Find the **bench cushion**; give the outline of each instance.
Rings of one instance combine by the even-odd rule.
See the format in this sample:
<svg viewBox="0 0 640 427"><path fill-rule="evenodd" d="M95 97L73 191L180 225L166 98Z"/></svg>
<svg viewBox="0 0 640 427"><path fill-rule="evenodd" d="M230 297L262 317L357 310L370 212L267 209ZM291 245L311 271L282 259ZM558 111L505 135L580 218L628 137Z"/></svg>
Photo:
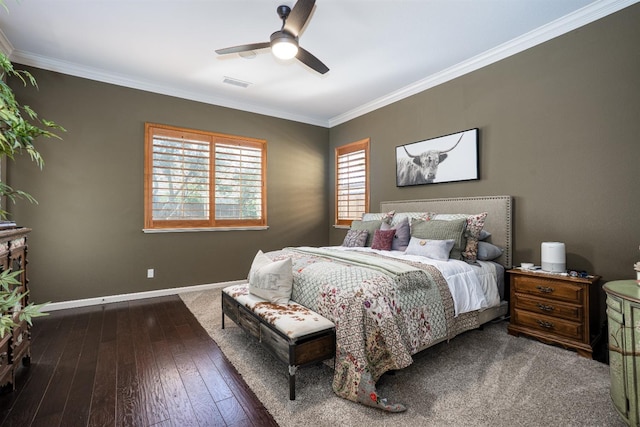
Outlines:
<svg viewBox="0 0 640 427"><path fill-rule="evenodd" d="M271 325L291 339L296 339L306 335L325 330L330 329L335 327L334 323L324 317L305 307L292 301L285 305L274 304L249 293L249 284L239 284L224 288L223 291L258 316L266 323Z"/></svg>

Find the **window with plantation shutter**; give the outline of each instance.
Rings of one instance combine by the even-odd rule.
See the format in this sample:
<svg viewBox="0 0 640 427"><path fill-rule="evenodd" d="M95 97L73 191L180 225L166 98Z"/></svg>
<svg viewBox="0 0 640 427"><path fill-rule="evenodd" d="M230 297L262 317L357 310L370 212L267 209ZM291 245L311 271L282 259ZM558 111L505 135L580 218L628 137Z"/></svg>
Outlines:
<svg viewBox="0 0 640 427"><path fill-rule="evenodd" d="M145 230L162 229L237 228L266 226L266 191L265 187L266 141L147 123L145 127Z"/></svg>
<svg viewBox="0 0 640 427"><path fill-rule="evenodd" d="M215 148L215 194L216 218L220 220L259 220L262 216L262 191L263 187L262 166L262 148L250 147L237 144L216 143Z"/></svg>
<svg viewBox="0 0 640 427"><path fill-rule="evenodd" d="M336 187L335 191L336 197L336 204L335 221L336 225L350 225L352 221L361 219L363 213L368 212L369 208L369 181L368 177L369 173L369 139L366 139L335 148L336 169Z"/></svg>

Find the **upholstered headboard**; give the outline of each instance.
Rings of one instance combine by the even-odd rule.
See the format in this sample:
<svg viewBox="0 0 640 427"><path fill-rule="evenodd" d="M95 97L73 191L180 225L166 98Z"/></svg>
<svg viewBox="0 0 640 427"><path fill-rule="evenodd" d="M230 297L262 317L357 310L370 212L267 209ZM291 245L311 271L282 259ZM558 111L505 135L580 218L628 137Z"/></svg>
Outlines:
<svg viewBox="0 0 640 427"><path fill-rule="evenodd" d="M512 196L479 196L477 197L467 197L432 199L392 201L384 201L380 203L380 212L386 212L394 210L398 213L403 212L423 212L475 214L483 212L488 212L483 229L491 232L491 237L486 240L505 249L503 255L495 260L507 268L512 268Z"/></svg>

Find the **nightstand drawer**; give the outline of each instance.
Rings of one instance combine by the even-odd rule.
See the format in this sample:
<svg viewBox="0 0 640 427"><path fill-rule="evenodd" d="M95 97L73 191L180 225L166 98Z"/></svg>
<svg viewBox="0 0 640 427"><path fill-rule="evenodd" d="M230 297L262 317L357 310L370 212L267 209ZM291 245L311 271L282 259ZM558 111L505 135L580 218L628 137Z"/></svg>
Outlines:
<svg viewBox="0 0 640 427"><path fill-rule="evenodd" d="M579 341L583 341L584 329L582 324L548 316L541 315L527 311L515 309L514 311L516 323L531 329L552 334L557 336L561 336Z"/></svg>
<svg viewBox="0 0 640 427"><path fill-rule="evenodd" d="M569 304L550 299L540 298L523 294L515 293L515 301L512 302L516 309L531 311L532 313L548 315L548 316L561 318L578 322L581 322L584 316L584 308L580 305Z"/></svg>
<svg viewBox="0 0 640 427"><path fill-rule="evenodd" d="M563 282L552 279L524 276L513 277L512 284L515 292L527 294L542 297L549 299L559 300L579 304L583 303L584 290L583 286L577 285L567 282Z"/></svg>

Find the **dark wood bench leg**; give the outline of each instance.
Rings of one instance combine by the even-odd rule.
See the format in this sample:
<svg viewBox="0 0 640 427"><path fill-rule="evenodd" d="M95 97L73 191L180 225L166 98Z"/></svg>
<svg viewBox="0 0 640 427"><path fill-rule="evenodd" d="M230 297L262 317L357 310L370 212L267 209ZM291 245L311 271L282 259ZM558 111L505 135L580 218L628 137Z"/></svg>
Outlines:
<svg viewBox="0 0 640 427"><path fill-rule="evenodd" d="M291 366L290 364L289 369L289 382L290 400L295 400L295 377L297 369L297 366Z"/></svg>
<svg viewBox="0 0 640 427"><path fill-rule="evenodd" d="M222 307L221 314L222 318L221 323L221 329L223 329L225 328L225 324L224 319L225 319L224 306L224 292L221 298L221 309Z"/></svg>

